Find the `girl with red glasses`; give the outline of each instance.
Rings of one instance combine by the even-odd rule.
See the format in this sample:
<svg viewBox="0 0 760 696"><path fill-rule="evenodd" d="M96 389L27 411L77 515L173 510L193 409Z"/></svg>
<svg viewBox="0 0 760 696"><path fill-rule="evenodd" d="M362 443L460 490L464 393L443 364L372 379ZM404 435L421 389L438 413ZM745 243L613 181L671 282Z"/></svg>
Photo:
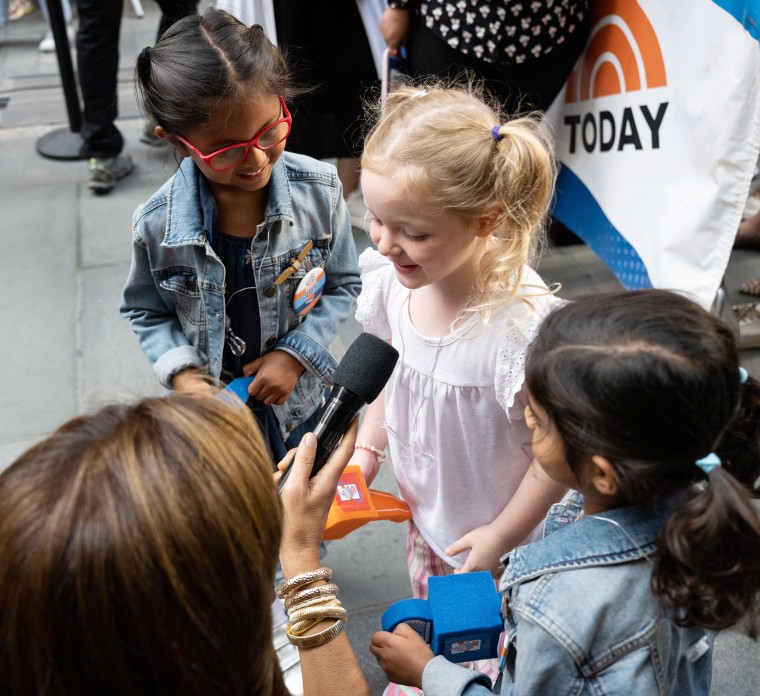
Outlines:
<svg viewBox="0 0 760 696"><path fill-rule="evenodd" d="M249 404L257 418L273 459L278 460L312 427L337 361L328 350L342 321L352 314L360 282L349 217L334 166L284 151L293 120L286 103L297 94L284 59L259 26L248 27L226 13L210 8L205 14L186 17L169 28L154 47L142 50L136 65L137 90L146 117L156 124L155 134L174 146L180 162L178 171L133 215L133 259L121 306L162 386L180 391L207 390L210 383L251 376Z"/></svg>

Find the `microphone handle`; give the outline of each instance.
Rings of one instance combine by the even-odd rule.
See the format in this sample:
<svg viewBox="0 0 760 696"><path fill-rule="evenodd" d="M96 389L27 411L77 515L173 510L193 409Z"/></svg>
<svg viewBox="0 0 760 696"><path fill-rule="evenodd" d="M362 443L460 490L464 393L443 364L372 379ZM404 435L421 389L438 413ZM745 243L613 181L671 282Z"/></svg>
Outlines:
<svg viewBox="0 0 760 696"><path fill-rule="evenodd" d="M334 385L329 398L324 406L320 417L313 431L317 438L317 449L314 464L310 474L310 478L317 474L327 462L354 418L365 403L362 398L341 385ZM281 491L292 469L293 462L291 462L280 479L277 490Z"/></svg>

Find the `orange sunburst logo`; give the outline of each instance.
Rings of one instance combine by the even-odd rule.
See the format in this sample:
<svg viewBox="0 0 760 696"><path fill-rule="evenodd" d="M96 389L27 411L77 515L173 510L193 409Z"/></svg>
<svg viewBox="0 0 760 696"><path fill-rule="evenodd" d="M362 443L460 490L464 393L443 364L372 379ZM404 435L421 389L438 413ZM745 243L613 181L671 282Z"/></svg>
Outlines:
<svg viewBox="0 0 760 696"><path fill-rule="evenodd" d="M584 53L579 63L572 71L566 83L565 101L569 103L667 85L665 67L660 46L655 32L648 18L636 0L596 0L592 5L592 30Z"/></svg>

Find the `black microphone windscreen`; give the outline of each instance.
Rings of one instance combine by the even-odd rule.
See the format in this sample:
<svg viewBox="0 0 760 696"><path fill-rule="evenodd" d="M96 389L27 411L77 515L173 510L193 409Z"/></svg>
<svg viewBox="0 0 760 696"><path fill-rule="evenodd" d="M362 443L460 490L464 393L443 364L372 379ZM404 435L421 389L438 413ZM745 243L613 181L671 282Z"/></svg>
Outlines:
<svg viewBox="0 0 760 696"><path fill-rule="evenodd" d="M389 379L399 357L398 351L385 341L370 333L362 333L357 338L348 348L344 356L336 368L333 378L334 383L347 389L361 398L366 403L371 403L376 399Z"/></svg>

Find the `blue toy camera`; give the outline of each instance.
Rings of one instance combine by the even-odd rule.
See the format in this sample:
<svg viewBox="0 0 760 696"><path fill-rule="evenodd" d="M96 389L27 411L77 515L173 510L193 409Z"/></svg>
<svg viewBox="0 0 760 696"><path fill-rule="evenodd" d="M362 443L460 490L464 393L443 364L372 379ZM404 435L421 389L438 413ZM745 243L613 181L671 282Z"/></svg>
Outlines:
<svg viewBox="0 0 760 696"><path fill-rule="evenodd" d="M497 657L499 636L503 630L503 619L501 615L501 596L495 588L491 574L485 571L430 577L428 583L428 600L408 599L394 603L382 614L381 625L383 630L392 631L401 621L409 624L425 641L436 655L442 655L453 663L493 658Z"/></svg>

